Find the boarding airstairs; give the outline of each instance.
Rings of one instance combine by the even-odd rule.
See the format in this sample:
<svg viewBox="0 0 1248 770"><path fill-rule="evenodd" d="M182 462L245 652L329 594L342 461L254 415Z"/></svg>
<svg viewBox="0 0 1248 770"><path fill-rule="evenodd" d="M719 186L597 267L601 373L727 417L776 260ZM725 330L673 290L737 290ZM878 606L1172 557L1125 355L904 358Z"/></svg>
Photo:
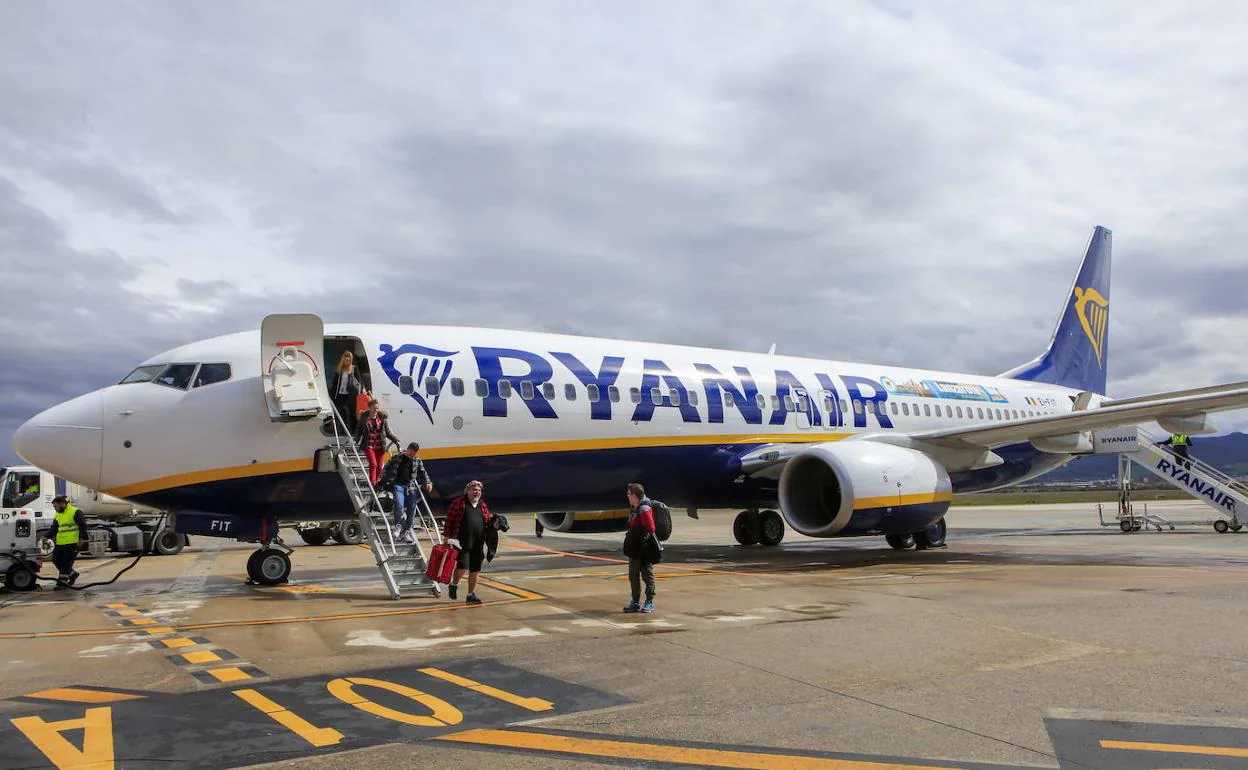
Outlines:
<svg viewBox="0 0 1248 770"><path fill-rule="evenodd" d="M1213 527L1217 532L1240 531L1246 522L1238 517L1242 512L1248 518L1248 485L1193 457L1185 458L1179 457L1146 430L1138 429L1138 449L1123 454L1137 464L1149 470L1155 475L1212 507L1223 517L1213 520Z"/></svg>
<svg viewBox="0 0 1248 770"><path fill-rule="evenodd" d="M367 464L351 436L343 432L340 419L330 420L334 431L327 444L372 551L391 598L398 599L408 596L430 595L436 597L441 595L441 586L426 577L426 544L429 548L441 542L441 536L432 512L422 492L417 489L418 503L412 529L415 542L410 544L395 539L390 521L369 479Z"/></svg>

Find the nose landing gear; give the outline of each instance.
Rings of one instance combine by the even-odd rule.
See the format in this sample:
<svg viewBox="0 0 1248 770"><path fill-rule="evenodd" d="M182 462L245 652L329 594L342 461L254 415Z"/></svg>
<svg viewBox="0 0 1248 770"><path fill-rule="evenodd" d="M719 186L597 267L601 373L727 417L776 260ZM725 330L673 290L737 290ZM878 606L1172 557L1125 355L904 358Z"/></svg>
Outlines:
<svg viewBox="0 0 1248 770"><path fill-rule="evenodd" d="M261 548L252 553L247 563L248 584L275 585L288 582L292 567L289 555L292 552L277 540L270 543L264 543Z"/></svg>

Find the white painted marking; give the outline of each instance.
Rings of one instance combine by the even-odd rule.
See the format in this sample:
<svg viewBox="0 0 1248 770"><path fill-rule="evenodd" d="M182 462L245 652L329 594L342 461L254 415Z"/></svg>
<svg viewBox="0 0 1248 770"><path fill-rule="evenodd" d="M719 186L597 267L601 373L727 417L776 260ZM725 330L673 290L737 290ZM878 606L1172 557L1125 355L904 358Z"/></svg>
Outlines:
<svg viewBox="0 0 1248 770"><path fill-rule="evenodd" d="M764 620L765 618L759 615L743 615L737 616L727 615L725 616L710 616L708 619L723 622L739 622L755 620Z"/></svg>
<svg viewBox="0 0 1248 770"><path fill-rule="evenodd" d="M425 649L440 645L453 644L469 644L496 639L530 637L543 635L542 631L530 628L517 629L432 639L422 638L390 639L380 632L370 630L350 632L351 638L346 642L346 646L374 646L402 650Z"/></svg>
<svg viewBox="0 0 1248 770"><path fill-rule="evenodd" d="M150 651L154 648L147 641L139 643L107 645L99 646L80 651L79 656L89 658L102 658L122 656Z"/></svg>

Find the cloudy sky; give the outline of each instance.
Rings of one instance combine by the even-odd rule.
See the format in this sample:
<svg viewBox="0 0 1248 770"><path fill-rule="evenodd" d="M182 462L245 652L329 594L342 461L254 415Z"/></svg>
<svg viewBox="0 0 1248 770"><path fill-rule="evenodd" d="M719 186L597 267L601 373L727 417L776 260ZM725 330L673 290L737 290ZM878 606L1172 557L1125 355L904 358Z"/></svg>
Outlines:
<svg viewBox="0 0 1248 770"><path fill-rule="evenodd" d="M12 460L10 434L23 420L52 403L118 380L143 358L185 341L256 326L266 312L312 311L329 320L488 325L750 349L960 370L994 374L1032 357L1046 344L1092 226L1115 230L1110 393L1120 396L1248 378L1248 56L1248 5L1217 2L1043 2L949 1L593 3L58 2L14 0L0 4L0 330L7 362L0 372L0 460ZM1248 427L1248 415L1223 416L1223 427Z"/></svg>

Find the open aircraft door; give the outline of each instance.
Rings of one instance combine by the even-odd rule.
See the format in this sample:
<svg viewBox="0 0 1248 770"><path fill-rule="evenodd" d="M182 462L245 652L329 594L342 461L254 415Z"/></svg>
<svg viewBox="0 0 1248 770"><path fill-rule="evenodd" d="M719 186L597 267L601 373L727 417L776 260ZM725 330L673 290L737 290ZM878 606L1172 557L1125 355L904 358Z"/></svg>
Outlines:
<svg viewBox="0 0 1248 770"><path fill-rule="evenodd" d="M261 383L272 421L305 420L332 413L332 404L325 387L323 352L324 323L319 316L312 314L275 314L264 317L261 328Z"/></svg>

